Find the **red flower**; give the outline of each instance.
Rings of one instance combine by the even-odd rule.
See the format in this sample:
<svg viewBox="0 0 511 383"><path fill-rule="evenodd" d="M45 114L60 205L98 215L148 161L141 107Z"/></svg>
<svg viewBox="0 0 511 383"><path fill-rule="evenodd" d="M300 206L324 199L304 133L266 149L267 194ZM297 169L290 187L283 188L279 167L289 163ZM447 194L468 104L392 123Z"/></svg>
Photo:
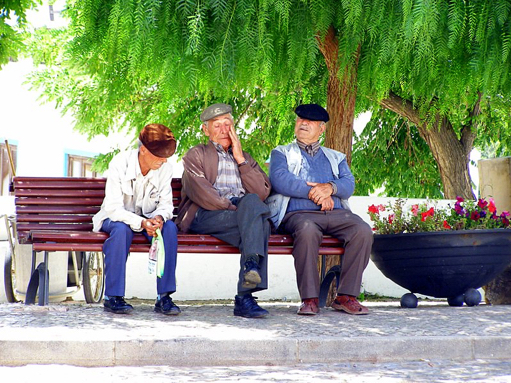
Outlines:
<svg viewBox="0 0 511 383"><path fill-rule="evenodd" d="M379 212L378 207L373 204L374 205L369 206L368 211L370 213L379 214Z"/></svg>
<svg viewBox="0 0 511 383"><path fill-rule="evenodd" d="M390 214L388 217L388 221L391 225L392 224L395 217L395 214Z"/></svg>
<svg viewBox="0 0 511 383"><path fill-rule="evenodd" d="M433 216L434 214L434 209L432 206L428 211L421 213L421 221L423 221L424 222L428 216Z"/></svg>
<svg viewBox="0 0 511 383"><path fill-rule="evenodd" d="M416 216L417 216L419 208L419 205L415 204L413 206L412 204L411 210L413 215Z"/></svg>
<svg viewBox="0 0 511 383"><path fill-rule="evenodd" d="M478 201L478 205L481 209L485 209L488 205L488 202L483 199L479 199Z"/></svg>
<svg viewBox="0 0 511 383"><path fill-rule="evenodd" d="M477 221L480 219L480 215L479 212L475 211L474 210L471 214L470 219L476 221Z"/></svg>
<svg viewBox="0 0 511 383"><path fill-rule="evenodd" d="M490 197L489 202L488 210L492 213L496 212L496 207L493 199L491 198Z"/></svg>
<svg viewBox="0 0 511 383"><path fill-rule="evenodd" d="M451 229L451 227L447 222L445 219L443 222L443 227L446 229Z"/></svg>

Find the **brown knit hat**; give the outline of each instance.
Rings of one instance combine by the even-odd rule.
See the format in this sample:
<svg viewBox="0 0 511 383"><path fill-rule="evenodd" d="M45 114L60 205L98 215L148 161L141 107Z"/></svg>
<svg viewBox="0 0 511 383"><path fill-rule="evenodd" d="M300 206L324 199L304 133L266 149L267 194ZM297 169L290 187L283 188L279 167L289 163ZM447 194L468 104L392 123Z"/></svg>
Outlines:
<svg viewBox="0 0 511 383"><path fill-rule="evenodd" d="M161 158L168 158L174 154L176 147L176 141L170 129L162 124L149 124L144 127L140 133L139 139L146 148L154 155Z"/></svg>

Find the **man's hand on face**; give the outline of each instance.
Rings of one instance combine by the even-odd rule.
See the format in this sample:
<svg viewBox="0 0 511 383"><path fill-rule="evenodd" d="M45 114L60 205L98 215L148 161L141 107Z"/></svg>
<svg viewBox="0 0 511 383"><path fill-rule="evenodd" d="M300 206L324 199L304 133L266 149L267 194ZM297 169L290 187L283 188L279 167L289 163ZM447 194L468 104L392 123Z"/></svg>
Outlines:
<svg viewBox="0 0 511 383"><path fill-rule="evenodd" d="M143 219L142 222L142 228L146 230L149 235L155 237L157 236L156 230L159 229L161 230L163 226L163 218L160 216L156 216L155 218L147 219Z"/></svg>
<svg viewBox="0 0 511 383"><path fill-rule="evenodd" d="M333 192L333 186L329 183L323 183L307 182L307 185L312 187L308 194L308 198L312 201L318 205L322 205L325 200L328 199L332 200L331 196Z"/></svg>
<svg viewBox="0 0 511 383"><path fill-rule="evenodd" d="M237 136L234 125L232 125L229 131L229 137L231 138L232 144L232 150L234 159L236 160L238 164L239 164L245 161L245 158L243 154L241 143L238 136Z"/></svg>

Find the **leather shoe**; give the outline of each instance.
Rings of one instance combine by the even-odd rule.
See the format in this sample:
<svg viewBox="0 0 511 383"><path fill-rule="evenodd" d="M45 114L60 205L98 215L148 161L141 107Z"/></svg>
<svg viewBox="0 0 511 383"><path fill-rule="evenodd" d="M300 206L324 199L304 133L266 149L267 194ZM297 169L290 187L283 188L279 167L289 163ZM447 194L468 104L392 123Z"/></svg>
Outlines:
<svg viewBox="0 0 511 383"><path fill-rule="evenodd" d="M240 316L248 318L261 318L266 316L270 313L258 305L254 297L250 294L246 295L240 296L235 296L235 300L234 313L235 316Z"/></svg>
<svg viewBox="0 0 511 383"><path fill-rule="evenodd" d="M125 302L124 297L114 296L112 296L108 298L110 299L105 299L104 302L104 309L105 311L117 314L129 314L133 310L133 306Z"/></svg>
<svg viewBox="0 0 511 383"><path fill-rule="evenodd" d="M356 315L365 315L369 313L369 311L366 306L361 305L355 297L347 295L338 295L335 299L331 306L336 310L345 312L349 314Z"/></svg>
<svg viewBox="0 0 511 383"><path fill-rule="evenodd" d="M259 263L254 260L257 258L249 258L244 265L244 280L242 286L248 289L254 289L261 281Z"/></svg>
<svg viewBox="0 0 511 383"><path fill-rule="evenodd" d="M320 312L319 305L319 298L310 298L306 299L303 299L300 307L297 312L298 315L315 315L319 313Z"/></svg>
<svg viewBox="0 0 511 383"><path fill-rule="evenodd" d="M154 311L157 312L161 313L165 315L179 315L181 312L180 308L173 302L172 298L168 295L164 296L162 296L161 299L157 299L155 304Z"/></svg>

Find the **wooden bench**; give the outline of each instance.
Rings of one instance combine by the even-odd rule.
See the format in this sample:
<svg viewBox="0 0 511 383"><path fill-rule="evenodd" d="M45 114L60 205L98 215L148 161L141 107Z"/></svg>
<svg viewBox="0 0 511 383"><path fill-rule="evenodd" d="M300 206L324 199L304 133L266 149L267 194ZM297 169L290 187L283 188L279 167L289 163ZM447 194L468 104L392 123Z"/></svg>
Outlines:
<svg viewBox="0 0 511 383"><path fill-rule="evenodd" d="M101 254L100 259L92 257L85 262L83 281L85 295L88 302L96 302L102 298L104 278L102 267L102 246L108 234L92 232L92 216L99 211L103 200L106 179L102 178L29 177L14 177L13 184L15 197L17 241L21 244L28 244L32 246L32 276L27 289L26 304L35 303L36 294L39 289L39 305L48 304L49 294L48 256L50 252L65 251L76 253L94 252ZM335 277L338 285L340 276L340 262L344 249L339 241L332 237L325 236L319 253L322 257L320 271L322 280L320 298L320 305L324 308L330 286ZM178 253L239 253L238 249L214 237L207 235L179 233L178 238ZM290 235L271 235L269 242L269 254L291 254L293 241ZM88 264L91 259L95 262L101 262L101 267L94 273L95 283L101 283L100 294L89 291L91 283L87 274ZM147 252L150 244L142 234L135 234L130 252ZM176 178L172 180L174 212L177 216L177 207L181 199L181 179ZM325 264L326 255L339 256L339 263L326 271ZM36 267L36 255L39 251L44 253L44 260ZM74 258L69 263L73 265L77 281L77 262Z"/></svg>

